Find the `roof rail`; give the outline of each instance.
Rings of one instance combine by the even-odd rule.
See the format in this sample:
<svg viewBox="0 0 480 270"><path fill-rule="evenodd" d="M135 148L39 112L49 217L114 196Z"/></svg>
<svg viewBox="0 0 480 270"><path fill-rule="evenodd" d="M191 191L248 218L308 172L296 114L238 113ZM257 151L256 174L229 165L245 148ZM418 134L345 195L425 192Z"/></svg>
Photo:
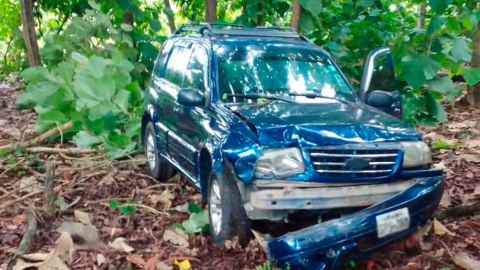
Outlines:
<svg viewBox="0 0 480 270"><path fill-rule="evenodd" d="M205 30L209 30L209 31L215 28L237 28L244 29L245 27L241 25L236 24L224 23L217 23L197 22L190 22L182 24L175 32L174 35L181 34L179 33L186 32L197 32L203 35Z"/></svg>
<svg viewBox="0 0 480 270"><path fill-rule="evenodd" d="M304 40L293 28L289 27L263 26L258 26L255 28L246 28L242 25L223 23L192 22L183 24L173 35L178 35L185 32L194 32L198 33L203 36L247 36L268 37L291 38L295 38Z"/></svg>

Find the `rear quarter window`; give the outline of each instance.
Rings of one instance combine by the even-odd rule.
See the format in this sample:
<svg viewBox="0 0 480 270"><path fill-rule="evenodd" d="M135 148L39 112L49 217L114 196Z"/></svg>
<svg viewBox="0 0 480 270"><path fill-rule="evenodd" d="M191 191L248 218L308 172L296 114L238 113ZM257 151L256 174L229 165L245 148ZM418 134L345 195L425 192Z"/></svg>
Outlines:
<svg viewBox="0 0 480 270"><path fill-rule="evenodd" d="M155 62L154 70L153 71L153 75L157 77L161 77L165 62L166 58L172 47L173 43L171 40L167 40L162 47L162 48Z"/></svg>

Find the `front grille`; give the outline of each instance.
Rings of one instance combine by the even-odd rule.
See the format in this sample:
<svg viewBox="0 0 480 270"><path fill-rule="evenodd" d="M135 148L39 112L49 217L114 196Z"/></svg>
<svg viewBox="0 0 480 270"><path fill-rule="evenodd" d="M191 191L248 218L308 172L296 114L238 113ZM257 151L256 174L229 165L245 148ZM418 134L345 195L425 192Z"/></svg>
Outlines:
<svg viewBox="0 0 480 270"><path fill-rule="evenodd" d="M321 175L327 177L352 178L368 178L385 177L393 174L401 153L401 149L384 149L361 147L352 148L344 146L340 149L336 147L316 148L309 149L310 158L316 172Z"/></svg>

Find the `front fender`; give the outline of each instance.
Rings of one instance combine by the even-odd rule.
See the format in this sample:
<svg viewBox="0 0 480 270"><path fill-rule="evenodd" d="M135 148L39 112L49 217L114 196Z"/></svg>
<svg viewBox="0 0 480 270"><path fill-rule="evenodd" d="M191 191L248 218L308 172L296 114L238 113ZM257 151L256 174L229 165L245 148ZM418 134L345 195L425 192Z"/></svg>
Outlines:
<svg viewBox="0 0 480 270"><path fill-rule="evenodd" d="M258 142L258 137L255 136L252 131L241 122L239 122L234 125L232 125L228 133L220 137L211 137L205 144L205 146L212 155L212 170L218 174L222 174L223 166L223 161L227 161L231 164L238 179L247 184L252 183L256 161L262 153L262 150Z"/></svg>

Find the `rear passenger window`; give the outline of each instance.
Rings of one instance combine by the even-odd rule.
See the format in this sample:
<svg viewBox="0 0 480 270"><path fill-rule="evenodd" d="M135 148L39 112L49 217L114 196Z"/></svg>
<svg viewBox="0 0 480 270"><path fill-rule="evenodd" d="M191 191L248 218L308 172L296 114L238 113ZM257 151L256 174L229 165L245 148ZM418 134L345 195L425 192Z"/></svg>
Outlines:
<svg viewBox="0 0 480 270"><path fill-rule="evenodd" d="M173 43L171 40L167 40L162 47L162 48L155 62L155 66L154 69L153 74L158 77L161 77L162 73L161 75L164 65L164 63L166 59L166 57L170 51L172 47Z"/></svg>
<svg viewBox="0 0 480 270"><path fill-rule="evenodd" d="M184 84L183 88L195 88L201 90L203 93L205 90L205 83L207 71L208 63L208 55L206 50L199 47L195 47L195 48L189 62L187 69L185 73Z"/></svg>
<svg viewBox="0 0 480 270"><path fill-rule="evenodd" d="M174 48L169 58L166 69L165 79L174 84L180 87L183 87L183 82L184 74L190 59L191 53L191 49L182 47L174 47Z"/></svg>

